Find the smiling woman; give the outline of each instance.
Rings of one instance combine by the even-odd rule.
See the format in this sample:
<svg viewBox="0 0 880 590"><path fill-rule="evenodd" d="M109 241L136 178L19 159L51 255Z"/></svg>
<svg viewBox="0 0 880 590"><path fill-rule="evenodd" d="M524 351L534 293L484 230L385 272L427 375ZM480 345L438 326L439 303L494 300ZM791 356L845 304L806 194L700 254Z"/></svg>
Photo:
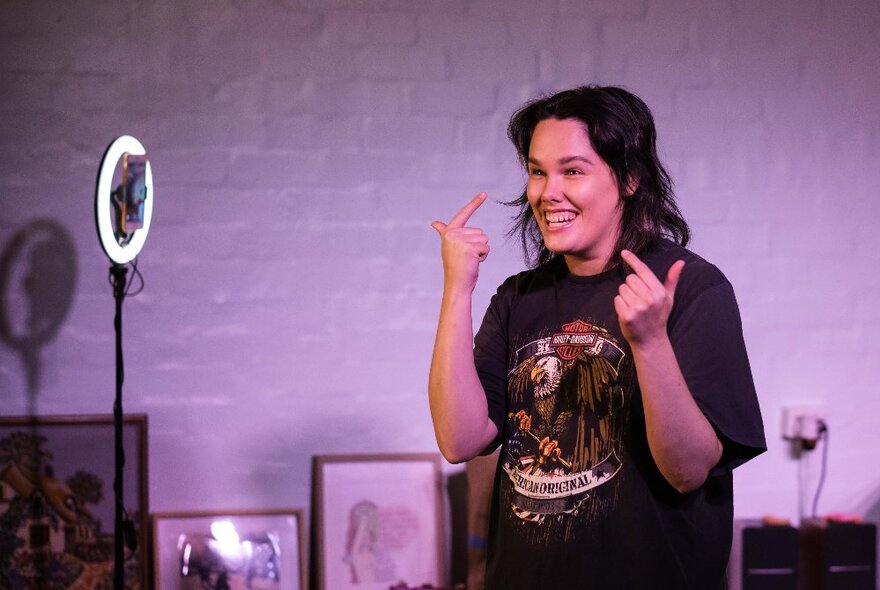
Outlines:
<svg viewBox="0 0 880 590"><path fill-rule="evenodd" d="M548 98L532 101L513 115L508 128L508 136L516 149L523 165L527 167L536 147L533 137L540 123L552 120L578 122L587 135L590 150L609 167L615 179L620 196L631 196L636 198L621 200L623 218L620 236L609 264L620 261L618 253L624 249L639 252L654 245L664 235L683 247L689 243L690 231L678 208L673 195L669 176L659 159L656 148L656 132L652 115L647 105L638 97L619 87L581 87L560 92ZM530 207L527 191L510 204L521 207L516 226L526 251L539 264L547 261L554 255L545 246Z"/></svg>
<svg viewBox="0 0 880 590"><path fill-rule="evenodd" d="M577 275L596 274L605 268L619 239L623 207L617 182L609 166L596 152L591 144L584 124L574 119L544 119L536 126L531 142L528 160L527 198L547 249L555 254L563 255L571 272Z"/></svg>
<svg viewBox="0 0 880 590"><path fill-rule="evenodd" d="M514 114L507 131L529 175L524 191L511 205L520 206L516 228L536 267L506 279L494 296L475 339L472 331L471 296L480 266L489 254L489 239L483 231L466 224L487 197L481 192L449 221L431 224L441 237L444 289L429 383L432 417L440 451L452 462L464 461L501 446L488 538L487 588L591 587L598 582L609 588L722 588L732 533L732 470L767 448L732 286L717 268L684 248L690 232L675 203L668 176L657 158L653 118L647 106L637 96L617 87L580 87L533 101Z"/></svg>

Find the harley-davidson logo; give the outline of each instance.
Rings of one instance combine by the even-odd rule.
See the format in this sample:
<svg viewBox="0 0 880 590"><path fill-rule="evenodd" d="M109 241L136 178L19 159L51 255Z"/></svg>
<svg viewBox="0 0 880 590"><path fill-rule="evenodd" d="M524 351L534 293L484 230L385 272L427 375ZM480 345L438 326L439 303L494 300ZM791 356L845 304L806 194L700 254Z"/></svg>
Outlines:
<svg viewBox="0 0 880 590"><path fill-rule="evenodd" d="M596 346L595 345L599 337L599 332L595 327L580 320L577 320L562 326L563 331L553 335L551 339L550 345L556 352L558 356L566 360L573 360L584 348Z"/></svg>

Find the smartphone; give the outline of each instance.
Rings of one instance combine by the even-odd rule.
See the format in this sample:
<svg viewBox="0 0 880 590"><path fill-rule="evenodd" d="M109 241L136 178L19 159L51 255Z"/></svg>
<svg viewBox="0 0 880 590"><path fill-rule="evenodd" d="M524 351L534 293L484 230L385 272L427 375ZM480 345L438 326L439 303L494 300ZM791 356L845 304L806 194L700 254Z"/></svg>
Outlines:
<svg viewBox="0 0 880 590"><path fill-rule="evenodd" d="M123 157L122 180L122 192L120 218L120 229L125 235L143 227L144 219L144 205L147 198L146 173L147 159L146 155L136 155L125 153Z"/></svg>

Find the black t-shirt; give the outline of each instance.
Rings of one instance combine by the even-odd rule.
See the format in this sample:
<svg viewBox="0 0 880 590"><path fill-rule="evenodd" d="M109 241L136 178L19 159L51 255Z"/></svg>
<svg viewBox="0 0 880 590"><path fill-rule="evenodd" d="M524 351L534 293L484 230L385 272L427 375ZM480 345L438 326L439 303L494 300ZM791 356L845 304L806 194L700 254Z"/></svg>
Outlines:
<svg viewBox="0 0 880 590"><path fill-rule="evenodd" d="M487 589L494 590L578 588L705 590L722 586L732 533L732 468L766 450L761 418L743 338L739 312L731 285L717 268L688 251L664 240L657 248L639 256L662 281L675 260L687 261L676 290L667 331L690 392L724 444L724 455L703 486L690 494L679 494L661 475L648 448L641 396L629 347L621 333L612 301L626 275L619 269L588 277L571 276L562 258L506 279L493 298L475 340L475 361L488 400L490 417L498 427L501 449L490 520Z"/></svg>

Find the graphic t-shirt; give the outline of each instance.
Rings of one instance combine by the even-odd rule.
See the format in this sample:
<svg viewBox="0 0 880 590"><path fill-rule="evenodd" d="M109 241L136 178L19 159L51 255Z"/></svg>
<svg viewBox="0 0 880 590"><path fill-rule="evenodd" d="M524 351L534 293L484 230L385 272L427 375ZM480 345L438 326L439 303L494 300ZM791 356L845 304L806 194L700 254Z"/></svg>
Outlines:
<svg viewBox="0 0 880 590"><path fill-rule="evenodd" d="M493 298L475 341L475 358L501 448L490 522L487 588L498 590L576 588L704 590L721 587L732 535L732 469L766 449L763 429L732 286L717 268L688 251L663 240L659 247L639 256L662 281L674 261L686 260L668 325L670 339L688 387L725 447L723 457L700 490L680 495L661 475L648 448L641 395L629 346L621 332L612 301L626 275L619 269L584 278L569 274L562 258L506 279Z"/></svg>

